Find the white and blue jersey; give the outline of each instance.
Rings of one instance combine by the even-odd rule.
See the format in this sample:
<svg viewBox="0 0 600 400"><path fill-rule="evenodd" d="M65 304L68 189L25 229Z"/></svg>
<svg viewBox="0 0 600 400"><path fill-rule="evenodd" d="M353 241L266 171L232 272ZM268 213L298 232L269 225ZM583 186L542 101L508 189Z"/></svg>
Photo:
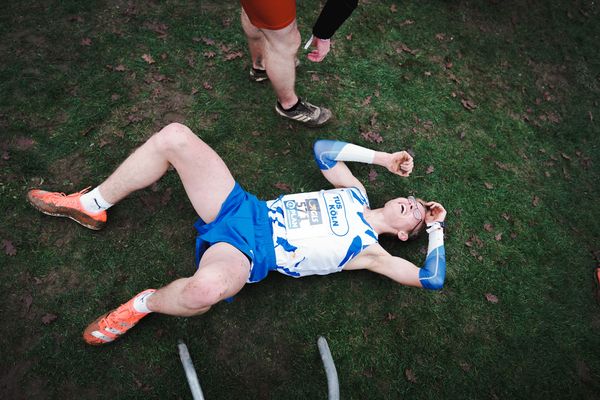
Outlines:
<svg viewBox="0 0 600 400"><path fill-rule="evenodd" d="M341 271L345 265L367 247L378 242L377 234L365 219L364 211L369 205L366 195L356 188L344 188L286 195L267 202L268 214L272 224L276 263L276 267L271 269L290 276L297 277L312 275L323 275Z"/></svg>

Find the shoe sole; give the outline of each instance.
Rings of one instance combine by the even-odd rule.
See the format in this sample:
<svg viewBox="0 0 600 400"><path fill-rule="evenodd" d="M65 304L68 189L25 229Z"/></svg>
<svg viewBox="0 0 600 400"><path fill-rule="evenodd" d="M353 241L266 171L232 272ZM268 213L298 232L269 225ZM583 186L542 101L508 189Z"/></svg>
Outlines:
<svg viewBox="0 0 600 400"><path fill-rule="evenodd" d="M323 122L319 124L312 122L299 120L292 117L290 117L284 113L276 106L275 105L275 109L278 114L282 117L296 122L301 123L311 128L315 128L324 126L325 125L331 120L332 115L329 111L329 117Z"/></svg>
<svg viewBox="0 0 600 400"><path fill-rule="evenodd" d="M89 229L98 231L104 227L105 223L103 222L97 223L97 225L92 225L83 221L77 219L73 216L68 214L58 212L51 212L46 210L35 204L28 196L27 200L32 206L43 214L58 217L63 217L68 218ZM79 213L84 216L87 217L84 213Z"/></svg>

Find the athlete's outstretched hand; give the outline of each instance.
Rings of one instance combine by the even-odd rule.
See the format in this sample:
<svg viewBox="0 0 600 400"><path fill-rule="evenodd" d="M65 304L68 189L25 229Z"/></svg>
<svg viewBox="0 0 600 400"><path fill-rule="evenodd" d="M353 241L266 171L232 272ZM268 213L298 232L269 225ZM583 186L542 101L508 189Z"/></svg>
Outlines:
<svg viewBox="0 0 600 400"><path fill-rule="evenodd" d="M330 50L330 39L321 39L314 36L312 40L311 46L316 48L307 55L308 59L313 62L321 62L326 56Z"/></svg>
<svg viewBox="0 0 600 400"><path fill-rule="evenodd" d="M435 222L443 222L445 219L447 213L443 206L439 203L432 201L424 204L427 208L425 217L425 221L427 224Z"/></svg>
<svg viewBox="0 0 600 400"><path fill-rule="evenodd" d="M414 165L412 156L408 152L404 151L400 151L392 154L390 154L388 165L386 165L389 171L393 173L404 177L408 177L412 171Z"/></svg>

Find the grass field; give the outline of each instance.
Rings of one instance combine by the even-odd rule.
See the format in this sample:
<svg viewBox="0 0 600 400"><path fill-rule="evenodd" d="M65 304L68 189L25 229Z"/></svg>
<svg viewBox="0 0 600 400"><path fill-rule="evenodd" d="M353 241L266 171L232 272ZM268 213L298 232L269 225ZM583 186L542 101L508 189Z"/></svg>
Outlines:
<svg viewBox="0 0 600 400"><path fill-rule="evenodd" d="M362 1L352 17L336 34L332 52L322 64L310 63L302 53L296 89L311 102L331 108L336 118L326 127L314 131L281 119L274 113L275 98L269 85L248 81L249 57L239 21L239 3L215 1L24 1L4 3L0 15L0 288L3 315L0 327L0 399L191 399L177 353L178 338L189 345L206 399L326 399L326 381L316 344L319 334L327 338L339 373L342 399L600 399L600 307L595 301L592 271L600 262L600 7L596 1ZM448 270L445 288L439 293L407 288L365 271L297 280L274 274L258 284L246 286L230 304L220 303L204 316L189 319L152 315L118 342L100 349L87 346L79 336L89 322L144 288L160 286L193 272L194 212L174 171L157 184L134 194L110 210L108 226L96 233L69 221L42 215L23 201L27 189L37 187L69 193L99 184L128 154L162 126L173 121L184 123L220 153L244 188L264 199L276 198L286 184L292 192L319 190L327 186L312 159L311 146L316 138L335 138L386 151L409 149L415 154L415 172L406 180L363 164L350 166L369 191L372 206L379 206L392 197L409 194L442 202L448 210L446 241ZM419 264L423 262L426 237L405 244L382 240L391 252ZM299 1L297 18L305 41L322 6L318 1Z"/></svg>

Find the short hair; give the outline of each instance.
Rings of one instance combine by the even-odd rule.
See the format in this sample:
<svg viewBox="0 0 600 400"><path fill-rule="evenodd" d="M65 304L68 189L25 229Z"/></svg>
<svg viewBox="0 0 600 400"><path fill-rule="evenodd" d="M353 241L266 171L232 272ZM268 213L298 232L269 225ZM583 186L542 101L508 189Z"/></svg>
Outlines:
<svg viewBox="0 0 600 400"><path fill-rule="evenodd" d="M420 222L410 231L408 235L408 239L414 239L418 237L424 229L426 224L425 223L425 216L424 214ZM424 207L426 213L428 211L429 207L426 206L426 202L423 200L417 197L416 201Z"/></svg>

